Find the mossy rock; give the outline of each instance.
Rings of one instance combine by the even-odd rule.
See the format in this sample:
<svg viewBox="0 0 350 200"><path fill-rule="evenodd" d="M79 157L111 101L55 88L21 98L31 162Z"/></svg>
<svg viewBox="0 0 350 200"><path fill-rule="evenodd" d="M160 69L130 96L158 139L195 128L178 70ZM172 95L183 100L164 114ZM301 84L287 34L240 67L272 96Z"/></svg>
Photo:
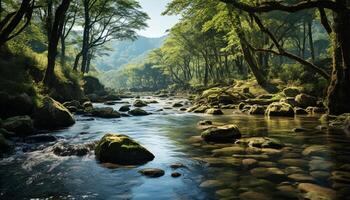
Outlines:
<svg viewBox="0 0 350 200"><path fill-rule="evenodd" d="M39 107L36 111L34 115L34 124L36 127L52 129L62 127L67 127L73 125L75 122L73 116L66 107L65 107L60 103L49 97L44 97L42 104Z"/></svg>
<svg viewBox="0 0 350 200"><path fill-rule="evenodd" d="M223 114L222 110L215 108L211 108L207 110L206 111L205 113L207 114L218 115L223 115L224 113Z"/></svg>
<svg viewBox="0 0 350 200"><path fill-rule="evenodd" d="M206 98L210 96L216 96L225 91L223 89L218 87L213 87L215 88L211 88L206 90L202 92L202 97L205 97Z"/></svg>
<svg viewBox="0 0 350 200"><path fill-rule="evenodd" d="M109 133L102 137L102 139L98 142L96 146L95 151L96 158L102 162L106 162L124 165L143 164L154 159L154 155L145 148L135 141L126 135L112 134Z"/></svg>
<svg viewBox="0 0 350 200"><path fill-rule="evenodd" d="M121 117L120 113L114 110L113 108L109 107L104 107L102 108L93 108L91 114L93 116L103 118L119 118Z"/></svg>
<svg viewBox="0 0 350 200"><path fill-rule="evenodd" d="M280 141L277 139L266 137L252 137L250 138L244 138L237 141L237 143L246 145L250 147L264 148L268 148L279 149L285 146L284 145L281 141Z"/></svg>
<svg viewBox="0 0 350 200"><path fill-rule="evenodd" d="M317 104L317 98L303 93L301 94L300 94L295 97L295 102L296 100L297 105L303 108L307 108L309 106L316 106Z"/></svg>
<svg viewBox="0 0 350 200"><path fill-rule="evenodd" d="M0 116L4 118L5 118L22 115L30 115L34 112L35 105L32 99L28 94L24 93L17 95L11 95L7 93L3 92L0 92Z"/></svg>
<svg viewBox="0 0 350 200"><path fill-rule="evenodd" d="M138 108L131 110L127 113L134 116L142 116L149 115L149 113L142 109Z"/></svg>
<svg viewBox="0 0 350 200"><path fill-rule="evenodd" d="M235 140L240 138L241 136L241 134L237 126L235 125L225 125L223 126L213 127L206 130L201 133L201 136L205 141L210 142L217 142L221 143L232 142Z"/></svg>
<svg viewBox="0 0 350 200"><path fill-rule="evenodd" d="M200 106L194 110L192 111L195 113L205 113L205 112L209 107L205 105L202 105Z"/></svg>
<svg viewBox="0 0 350 200"><path fill-rule="evenodd" d="M144 107L148 105L147 102L143 101L138 99L139 100L135 100L135 102L133 104L134 107Z"/></svg>
<svg viewBox="0 0 350 200"><path fill-rule="evenodd" d="M19 116L13 117L6 119L3 123L3 128L7 130L8 131L13 132L17 134L24 135L32 134L34 131L33 121L29 116L25 115L26 116Z"/></svg>
<svg viewBox="0 0 350 200"><path fill-rule="evenodd" d="M119 110L119 111L124 112L130 111L130 109L131 105L124 105L120 107Z"/></svg>
<svg viewBox="0 0 350 200"><path fill-rule="evenodd" d="M294 117L294 112L293 108L290 104L278 102L275 102L271 104L267 107L265 114L269 116L279 116Z"/></svg>
<svg viewBox="0 0 350 200"><path fill-rule="evenodd" d="M254 115L264 115L266 108L267 107L256 105L252 105L254 106L251 106L248 112L249 114Z"/></svg>
<svg viewBox="0 0 350 200"><path fill-rule="evenodd" d="M299 88L293 87L288 87L284 89L282 90L284 91L282 91L285 96L288 97L294 97L298 95L299 93L300 95L300 91Z"/></svg>
<svg viewBox="0 0 350 200"><path fill-rule="evenodd" d="M305 115L309 113L304 109L299 107L295 107L294 110L295 114L298 115Z"/></svg>

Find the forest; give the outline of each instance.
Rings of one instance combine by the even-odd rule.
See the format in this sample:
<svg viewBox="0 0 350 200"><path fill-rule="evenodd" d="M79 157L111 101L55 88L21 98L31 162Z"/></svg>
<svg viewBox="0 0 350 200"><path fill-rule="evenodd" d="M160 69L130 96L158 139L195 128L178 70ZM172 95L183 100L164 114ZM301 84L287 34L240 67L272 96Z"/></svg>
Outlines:
<svg viewBox="0 0 350 200"><path fill-rule="evenodd" d="M0 177L0 199L244 199L302 199L319 200L348 199L350 194L350 53L350 0L165 0L165 7L143 0L0 0ZM148 38L140 35L140 31L154 28L150 20L155 20L152 14L157 8L162 13L158 18L175 16L179 19L160 37Z"/></svg>

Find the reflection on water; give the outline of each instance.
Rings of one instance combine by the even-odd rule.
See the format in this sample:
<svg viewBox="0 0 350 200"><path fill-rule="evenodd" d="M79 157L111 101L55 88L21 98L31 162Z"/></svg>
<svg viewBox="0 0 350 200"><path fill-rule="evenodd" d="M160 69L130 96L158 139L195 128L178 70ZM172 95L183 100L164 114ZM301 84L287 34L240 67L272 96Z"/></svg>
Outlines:
<svg viewBox="0 0 350 200"><path fill-rule="evenodd" d="M67 129L51 133L70 143L83 143L100 139L107 132L127 134L142 144L155 155L155 159L147 164L133 168L118 168L112 169L105 167L96 161L93 153L83 157L59 157L40 150L24 153L17 153L13 156L0 161L0 199L20 199L41 198L64 199L221 199L233 199L259 197L259 192L263 193L266 197L274 199L296 199L301 196L297 191L297 184L303 182L310 182L333 189L340 195L346 196L349 192L346 188L350 183L349 173L339 178L339 173L350 168L344 169L344 164L349 163L350 141L348 137L341 132L322 132L316 129L319 124L317 117L270 118L240 114L232 114L232 109L224 112L228 115L220 116L214 116L181 112L174 109L157 110L171 105L171 101L158 99L159 103L148 105L145 109L153 114L148 116L140 117L125 117L118 119L102 119L96 118L92 121L86 121L87 117L77 116L77 124ZM245 167L237 163L237 158L240 164L243 159L230 156L214 157L211 151L230 146L234 144L206 144L199 141L197 136L201 133L196 127L196 122L204 119L211 120L218 123L233 123L238 125L244 137L266 136L279 139L287 146L281 150L270 152L265 156L254 158L254 167ZM304 149L314 144L326 145L333 154L325 154L309 157L302 155ZM137 173L138 169L152 167L164 169L166 174L159 178L152 179L143 177ZM255 168L272 168L280 170L284 173L283 177L279 176L264 176L256 175L251 171ZM188 167L175 170L170 168L170 164L178 162L182 163ZM301 127L311 130L296 133L291 130L297 127ZM179 172L183 175L178 178L173 178L169 175L175 171ZM117 104L111 107L118 109L122 104ZM208 159L212 162L203 162L203 158ZM287 176L297 174L293 179ZM246 195L248 191L258 192ZM105 106L100 103L94 106Z"/></svg>

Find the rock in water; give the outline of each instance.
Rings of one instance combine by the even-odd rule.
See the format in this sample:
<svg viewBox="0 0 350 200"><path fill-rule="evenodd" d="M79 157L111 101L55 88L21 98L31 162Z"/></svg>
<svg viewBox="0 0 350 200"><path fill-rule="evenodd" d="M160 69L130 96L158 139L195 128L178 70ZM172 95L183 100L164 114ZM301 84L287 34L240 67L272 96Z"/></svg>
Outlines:
<svg viewBox="0 0 350 200"><path fill-rule="evenodd" d="M269 116L281 116L294 117L294 111L292 106L286 103L276 102L275 102L271 104L267 107L265 114Z"/></svg>
<svg viewBox="0 0 350 200"><path fill-rule="evenodd" d="M296 103L300 106L300 107L305 108L309 106L316 106L317 104L317 98L306 94L304 94L303 93L298 95L295 98Z"/></svg>
<svg viewBox="0 0 350 200"><path fill-rule="evenodd" d="M124 112L126 112L130 110L130 106L132 105L124 105L120 107L119 111Z"/></svg>
<svg viewBox="0 0 350 200"><path fill-rule="evenodd" d="M134 116L142 116L149 115L149 113L144 110L140 109L141 108L138 108L131 110L127 113Z"/></svg>
<svg viewBox="0 0 350 200"><path fill-rule="evenodd" d="M134 107L143 107L147 106L147 103L144 101L140 100L136 100L133 104Z"/></svg>
<svg viewBox="0 0 350 200"><path fill-rule="evenodd" d="M283 94L287 97L294 97L298 95L299 93L300 95L300 90L298 88L294 87L289 87L284 89L283 90Z"/></svg>
<svg viewBox="0 0 350 200"><path fill-rule="evenodd" d="M231 142L235 140L235 139L239 139L241 136L241 134L237 126L235 125L225 125L223 126L222 126L210 128L201 133L201 137L206 141L211 142Z"/></svg>
<svg viewBox="0 0 350 200"><path fill-rule="evenodd" d="M103 107L105 108L93 108L93 109L91 113L92 116L103 118L119 118L121 117L120 113L116 111L112 108L108 107Z"/></svg>
<svg viewBox="0 0 350 200"><path fill-rule="evenodd" d="M249 114L256 115L263 115L265 113L266 107L257 105L252 105L254 106L251 106L248 112Z"/></svg>
<svg viewBox="0 0 350 200"><path fill-rule="evenodd" d="M223 114L222 110L215 108L211 108L207 110L206 111L205 113L207 114L218 115L223 115L224 113Z"/></svg>
<svg viewBox="0 0 350 200"><path fill-rule="evenodd" d="M152 177L150 178L155 178L163 176L165 174L164 170L155 168L149 168L145 169L139 170L139 173L145 176Z"/></svg>
<svg viewBox="0 0 350 200"><path fill-rule="evenodd" d="M75 121L72 114L60 103L49 97L45 97L43 100L42 106L41 104L34 115L34 125L38 127L45 128L52 128L50 129L61 127L67 127L72 125L76 122Z"/></svg>
<svg viewBox="0 0 350 200"><path fill-rule="evenodd" d="M3 127L8 131L13 132L17 134L24 135L32 134L34 132L33 121L30 117L25 115L26 116L19 116L13 117L6 119L3 123Z"/></svg>
<svg viewBox="0 0 350 200"><path fill-rule="evenodd" d="M126 165L141 164L145 163L154 159L154 155L135 141L129 137L125 135L111 134L106 134L98 143L95 149L95 154L98 160L102 162L108 162L118 164Z"/></svg>

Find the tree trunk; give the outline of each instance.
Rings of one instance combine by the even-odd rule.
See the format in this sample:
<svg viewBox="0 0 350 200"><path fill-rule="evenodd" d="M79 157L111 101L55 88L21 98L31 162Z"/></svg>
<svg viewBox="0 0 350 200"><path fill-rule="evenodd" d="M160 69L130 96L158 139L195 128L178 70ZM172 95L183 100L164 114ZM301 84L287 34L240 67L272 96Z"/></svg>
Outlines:
<svg viewBox="0 0 350 200"><path fill-rule="evenodd" d="M64 67L65 67L66 56L65 52L67 51L65 51L66 47L65 42L65 38L63 34L61 32L61 40L60 38L61 44L61 58L60 56L61 60L61 66Z"/></svg>
<svg viewBox="0 0 350 200"><path fill-rule="evenodd" d="M313 42L312 27L312 19L308 20L308 31L309 45L311 57L313 62L315 61L315 57L314 50Z"/></svg>
<svg viewBox="0 0 350 200"><path fill-rule="evenodd" d="M333 43L334 52L333 53L333 64L331 80L328 90L327 95L327 101L328 113L336 115L344 113L350 113L350 36L350 13L344 9L340 9L333 14L334 22L334 31L335 35ZM346 0L336 0L337 3L344 8L346 7Z"/></svg>
<svg viewBox="0 0 350 200"><path fill-rule="evenodd" d="M46 86L51 87L54 81L55 77L54 71L57 52L57 48L60 37L63 27L63 23L65 14L68 9L71 0L62 0L62 2L55 12L55 17L50 33L50 38L48 46L48 60L47 67L43 81L43 82Z"/></svg>
<svg viewBox="0 0 350 200"><path fill-rule="evenodd" d="M73 68L74 71L77 71L80 59L80 58L82 54L82 52L80 52L76 55Z"/></svg>
<svg viewBox="0 0 350 200"><path fill-rule="evenodd" d="M90 28L90 21L89 4L89 0L83 0L84 8L84 23L83 40L82 55L81 72L84 73L85 73L87 65L89 53Z"/></svg>

